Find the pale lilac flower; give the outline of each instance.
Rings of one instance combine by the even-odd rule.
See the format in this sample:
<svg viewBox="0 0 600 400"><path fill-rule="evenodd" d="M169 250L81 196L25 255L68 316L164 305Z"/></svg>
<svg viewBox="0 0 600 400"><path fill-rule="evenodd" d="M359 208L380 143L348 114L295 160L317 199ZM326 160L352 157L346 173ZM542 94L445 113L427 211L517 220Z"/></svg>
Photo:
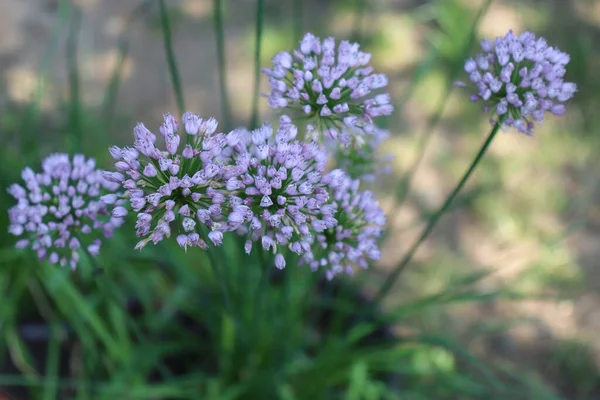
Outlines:
<svg viewBox="0 0 600 400"><path fill-rule="evenodd" d="M306 143L294 140L298 129L283 117L280 126L275 133L270 125L266 124L252 132L238 131L239 139L223 153L236 164L240 174L226 183L232 190L230 200L233 204L233 210L229 217L229 229L246 235L251 242L246 242L245 251L250 252L253 242L259 242L263 249L275 253L275 266L282 269L286 264L280 251L283 245L299 255L310 250L310 241L315 234L334 226L336 221L320 207L328 200L328 194L322 178L327 161L327 152L323 147L315 143Z"/></svg>
<svg viewBox="0 0 600 400"><path fill-rule="evenodd" d="M311 253L306 253L300 258L300 263L307 264L314 270L325 268L327 279L331 279L339 273L353 274L355 267L368 268L369 261L377 261L380 257L380 251L377 241L381 236L387 219L371 191L359 191L359 180L353 180L340 170L334 170L322 179L328 184L332 194L331 202L322 207L327 213L328 218L331 214L338 222L336 226L329 228L316 236L316 240ZM329 206L333 210L325 210Z"/></svg>
<svg viewBox="0 0 600 400"><path fill-rule="evenodd" d="M184 249L194 246L206 248L206 238L216 245L222 244L222 230L227 226L223 176L231 177L230 168L219 161L220 154L227 142L225 134L216 133L217 123L213 118L205 120L194 114L188 112L183 115L181 126L177 119L169 114L164 114L164 121L159 130L164 142L165 151L160 149L156 142L156 136L140 123L134 129L135 147L120 149L114 146L109 150L116 161L115 167L121 172L106 173L107 178L120 182L125 189L125 197L131 209L137 213L136 235L144 238L137 244L136 249L141 249L149 242L157 243L174 233L178 244ZM126 207L116 207L112 213L118 217L127 214ZM108 201L115 200L109 196Z"/></svg>
<svg viewBox="0 0 600 400"><path fill-rule="evenodd" d="M515 128L521 132L532 136L535 122L542 123L546 111L558 116L564 115L566 109L565 104L577 91L577 86L573 83L564 81L565 69L570 60L570 56L556 48L548 45L544 37L536 38L532 32L525 32L516 37L511 30L503 37L498 37L495 41L485 40L481 42L483 52L465 62L465 70L469 75L470 85L457 81L457 86L470 87L475 93L470 96L472 101L483 101L485 110L491 109L494 116L490 122L494 123L501 117L503 125Z"/></svg>
<svg viewBox="0 0 600 400"><path fill-rule="evenodd" d="M285 258L281 254L277 254L275 258L275 264L276 268L281 269L285 268L286 264Z"/></svg>
<svg viewBox="0 0 600 400"><path fill-rule="evenodd" d="M359 44L343 41L336 47L335 40L330 37L323 40L307 32L300 44L300 48L291 53L281 52L272 57L273 68L262 70L268 78L271 90L268 96L268 103L273 107L293 110L303 115L312 128L311 132L315 138L323 136L338 140L345 145L362 145L365 141L364 135L373 134L373 118L390 115L394 109L390 102L390 96L386 93L379 93L389 82L384 74L373 73L373 67L369 66L371 55L359 50Z"/></svg>
<svg viewBox="0 0 600 400"><path fill-rule="evenodd" d="M71 160L67 154L52 154L42 162L42 172L36 173L28 166L21 174L25 187L15 183L8 188L8 192L17 200L17 204L9 209L9 232L16 236L23 237L16 244L17 248L31 247L37 254L40 259L47 259L53 264L68 265L74 269L80 257L79 251L83 248L94 257L98 255L101 243L99 237L111 237L115 229L123 223L123 219L118 216L111 216L112 204L120 205L116 192L119 188L118 184L104 178L102 172L96 168L95 160L79 154L74 155Z"/></svg>

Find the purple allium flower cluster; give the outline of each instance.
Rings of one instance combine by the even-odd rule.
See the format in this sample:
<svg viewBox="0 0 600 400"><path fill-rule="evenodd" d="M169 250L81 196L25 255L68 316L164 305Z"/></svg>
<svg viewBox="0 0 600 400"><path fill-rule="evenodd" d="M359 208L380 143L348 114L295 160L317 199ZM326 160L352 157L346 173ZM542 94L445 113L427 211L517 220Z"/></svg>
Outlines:
<svg viewBox="0 0 600 400"><path fill-rule="evenodd" d="M394 108L390 103L390 96L386 93L372 93L387 86L388 80L385 74L373 74L373 67L369 66L371 55L359 50L359 44L342 41L336 49L335 40L330 37L322 40L308 32L300 42L300 47L291 54L287 52L277 53L272 59L273 67L262 71L268 76L271 90L267 100L272 107L295 110L305 114L304 118L308 123L314 139L322 134L326 137L338 140L345 145L355 144L361 146L365 141L364 134L371 135L375 132L373 118L391 114Z"/></svg>
<svg viewBox="0 0 600 400"><path fill-rule="evenodd" d="M322 178L328 159L328 152L315 142L307 143L296 140L297 129L286 116L282 116L280 126L275 133L270 124L265 124L257 130L238 134L238 141L227 149L226 154L235 164L240 174L227 180L226 188L231 191L230 201L234 210L229 216L230 229L247 236L246 252L250 253L253 242L259 241L264 250L275 252L275 266L281 269L287 264L280 251L281 247L286 247L298 254L309 251L313 235L335 226L337 222L331 213L331 207L324 205L329 196Z"/></svg>
<svg viewBox="0 0 600 400"><path fill-rule="evenodd" d="M215 134L218 123L212 118L204 120L192 113L185 113L182 118L183 138L179 135L180 127L176 118L169 114L164 114L164 121L160 128L166 151L156 147L156 136L140 122L134 129L134 147L110 148L111 155L117 160L115 164L116 172L105 172L106 179L123 185L130 209L137 213L136 233L138 237L145 237L137 244L136 249L141 249L150 241L156 244L165 238L169 238L175 229L177 243L186 250L189 245L207 248L206 238L216 245L221 245L225 227L223 211L226 195L223 190L225 180L231 175L231 169L216 161L227 142L227 136L221 133ZM124 216L129 210L122 206L114 208L113 215ZM118 201L118 196L108 195L102 199L109 204ZM211 232L203 235L203 227Z"/></svg>
<svg viewBox="0 0 600 400"><path fill-rule="evenodd" d="M377 242L383 233L383 228L387 219L371 191L359 191L359 180L353 180L342 170L337 169L332 171L324 177L323 181L327 182L332 194L332 199L325 207L332 207L328 212L329 216L333 211L333 218L337 221L337 225L330 227L317 235L311 252L305 253L301 258L300 262L309 265L314 270L325 267L327 279L331 279L340 273L353 274L355 266L367 269L369 260L377 261L380 257L380 252Z"/></svg>
<svg viewBox="0 0 600 400"><path fill-rule="evenodd" d="M375 212L379 209L370 192L358 193L350 179L340 169L326 174L329 153L322 143L297 141L298 130L289 117L282 116L276 132L268 122L254 131L238 129L227 134L215 133L217 123L213 119L203 120L195 114L187 113L182 117L186 143L185 148L180 152L179 122L167 113L160 130L165 142L166 152L155 148L156 136L139 123L133 131L136 138L134 148L111 148L110 152L117 161L115 165L118 172L104 172L106 179L123 185L130 208L137 213L137 235L145 237L135 248L141 249L150 241L156 243L170 236L172 229L178 229L177 241L181 247L194 246L206 248L206 237L216 245L222 244L225 235L231 232L246 237L245 250L249 254L257 241L264 250L274 253L274 265L281 269L287 265L282 251L286 248L300 256L304 263L327 263L330 278L341 270L349 271L354 264L365 267L367 258L377 259L375 239L380 233L367 225L381 223L381 218ZM332 234L337 238L335 250L326 260L313 257L313 247L324 248ZM113 215L122 216L129 212L123 205L113 209ZM104 201L111 204L119 201L119 196L111 194L103 197ZM205 237L201 231L202 225L211 230ZM339 227L339 220L347 224Z"/></svg>
<svg viewBox="0 0 600 400"><path fill-rule="evenodd" d="M97 256L101 245L100 236L107 238L113 236L113 231L123 223L123 219L118 216L111 216L107 205L100 200L100 196L106 193L115 197L119 185L104 179L100 170L96 169L95 162L92 158L86 160L83 155L75 155L71 160L67 154L52 154L42 162L42 173L36 173L29 167L25 168L21 174L25 187L18 184L11 185L7 191L19 202L8 210L10 222L9 232L16 236L23 237L15 245L19 248L31 247L37 254L40 259L48 259L52 264L69 265L75 269L80 256L78 251L83 247L93 256Z"/></svg>
<svg viewBox="0 0 600 400"><path fill-rule="evenodd" d="M570 61L569 55L554 47L548 45L544 38L536 38L532 32L525 32L516 37L511 30L503 37L498 37L494 42L484 39L481 43L482 53L466 61L465 68L476 92L471 97L472 101L483 100L486 110L491 107L497 116L502 119L503 125L515 127L519 132L531 135L535 126L535 122L542 123L546 111L561 117L566 111L565 102L572 98L577 89L574 83L564 81L565 67ZM465 82L456 82L460 86L466 86ZM492 123L496 122L493 117Z"/></svg>

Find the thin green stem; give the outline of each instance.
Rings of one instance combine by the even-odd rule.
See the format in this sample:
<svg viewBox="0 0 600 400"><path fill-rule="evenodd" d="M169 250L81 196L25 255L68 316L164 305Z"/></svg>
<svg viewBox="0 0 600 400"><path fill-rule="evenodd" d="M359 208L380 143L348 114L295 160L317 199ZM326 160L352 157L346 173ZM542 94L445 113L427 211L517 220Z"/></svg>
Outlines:
<svg viewBox="0 0 600 400"><path fill-rule="evenodd" d="M293 36L294 42L292 47L296 48L295 47L302 37L303 13L303 0L293 0Z"/></svg>
<svg viewBox="0 0 600 400"><path fill-rule="evenodd" d="M39 123L41 113L40 110L40 104L44 94L49 75L50 66L59 53L58 49L61 33L68 24L68 20L70 8L69 0L63 0L59 2L58 13L58 20L56 24L50 40L46 45L40 68L40 72L32 98L31 102L28 106L25 118L23 118L21 127L18 133L24 140L23 148L33 148L37 143L37 134L36 130ZM34 151L35 157L39 157Z"/></svg>
<svg viewBox="0 0 600 400"><path fill-rule="evenodd" d="M251 123L250 124L250 129L255 129L257 126L259 114L258 106L259 98L259 91L261 71L260 70L261 47L262 41L263 19L263 14L264 0L257 0L256 28L255 45L255 55L254 60L255 64L254 77L254 86Z"/></svg>
<svg viewBox="0 0 600 400"><path fill-rule="evenodd" d="M113 71L109 82L106 89L103 104L103 114L106 125L106 132L110 132L114 117L117 95L121 80L122 71L124 66L129 46L128 42L124 38L120 38L118 46L118 60Z"/></svg>
<svg viewBox="0 0 600 400"><path fill-rule="evenodd" d="M83 131L81 124L81 106L79 86L79 75L77 55L79 33L81 25L81 11L76 7L72 7L71 11L72 15L69 27L66 49L66 56L68 68L68 77L70 97L69 102L69 129L72 142L72 150L75 152L82 152L81 148L82 142L81 138Z"/></svg>
<svg viewBox="0 0 600 400"><path fill-rule="evenodd" d="M137 19L146 14L152 4L154 4L154 0L145 0L132 11L126 21L128 27L120 36L118 40L118 60L111 74L111 77L106 87L102 105L103 109L102 115L106 124L106 133L110 132L112 127L117 100L117 96L127 55L129 51L129 42L128 33L131 26Z"/></svg>
<svg viewBox="0 0 600 400"><path fill-rule="evenodd" d="M438 104L437 110L431 118L429 118L423 133L418 140L417 146L418 150L418 154L411 166L402 178L401 180L402 192L396 203L396 207L401 207L408 197L412 183L413 178L421 163L424 158L430 139L433 137L434 129L441 119L444 110L453 88L452 84L448 84L445 93Z"/></svg>
<svg viewBox="0 0 600 400"><path fill-rule="evenodd" d="M60 354L60 336L61 332L58 323L54 320L50 322L50 337L48 341L47 358L44 383L43 399L51 400L58 398L58 390Z"/></svg>
<svg viewBox="0 0 600 400"><path fill-rule="evenodd" d="M223 23L223 13L221 0L214 0L214 26L216 39L218 71L219 75L219 85L221 96L221 112L224 123L225 131L230 127L232 122L231 118L228 91L227 86L226 60L225 49L225 45Z"/></svg>
<svg viewBox="0 0 600 400"><path fill-rule="evenodd" d="M414 175L418 169L424 157L429 141L433 137L434 129L441 119L445 108L454 88L454 82L463 69L463 60L467 58L472 48L476 38L476 33L479 22L491 4L492 0L488 0L481 7L472 24L468 39L458 58L459 62L454 63L450 71L444 94L440 99L437 106L436 111L428 120L417 144L418 154L416 158L409 169L401 180L402 192L399 199L397 199L396 206L400 207L408 197ZM418 82L423 78L436 56L432 52L426 59L417 74L411 82L408 90L400 104L405 104L412 92L416 87Z"/></svg>
<svg viewBox="0 0 600 400"><path fill-rule="evenodd" d="M220 287L221 292L225 302L225 306L227 311L234 320L237 326L239 326L233 310L233 305L227 284L223 275L219 267L216 259L211 248L210 248L206 250L207 255L208 253L209 263L211 268L214 276L218 283Z"/></svg>
<svg viewBox="0 0 600 400"><path fill-rule="evenodd" d="M354 6L355 10L354 17L354 22L351 35L354 41L360 42L362 38L363 28L363 23L365 18L366 10L366 0L356 0Z"/></svg>
<svg viewBox="0 0 600 400"><path fill-rule="evenodd" d="M161 26L163 34L165 50L166 54L169 71L177 105L180 116L185 112L185 108L183 92L182 90L180 77L172 44L171 29L165 3L165 0L159 0L160 13L161 17Z"/></svg>
<svg viewBox="0 0 600 400"><path fill-rule="evenodd" d="M279 313L281 321L280 324L280 334L284 335L286 331L294 323L290 319L290 311L293 307L291 295L293 282L292 275L295 269L296 268L287 268L284 272L282 294L282 298L280 301ZM284 341L282 352L282 365L289 365L289 359L291 351L289 341ZM284 251L283 254L286 260L290 260L289 251Z"/></svg>
<svg viewBox="0 0 600 400"><path fill-rule="evenodd" d="M485 142L480 149L477 155L459 182L438 211L432 217L421 234L401 261L389 275L379 290L375 298L377 302L381 301L388 293L401 273L410 262L421 244L425 241L436 225L440 218L449 208L451 204L463 187L485 154L488 148L499 130L503 121L502 117L493 127Z"/></svg>
<svg viewBox="0 0 600 400"><path fill-rule="evenodd" d="M256 290L254 294L252 313L249 320L250 326L255 326L255 337L251 340L259 340L262 327L261 324L257 324L256 321L263 320L269 321L268 317L271 313L263 311L263 306L264 300L268 292L266 289L270 279L270 271L273 265L267 264L264 255L264 251L261 246L254 251L258 251L259 269L260 278L256 286Z"/></svg>

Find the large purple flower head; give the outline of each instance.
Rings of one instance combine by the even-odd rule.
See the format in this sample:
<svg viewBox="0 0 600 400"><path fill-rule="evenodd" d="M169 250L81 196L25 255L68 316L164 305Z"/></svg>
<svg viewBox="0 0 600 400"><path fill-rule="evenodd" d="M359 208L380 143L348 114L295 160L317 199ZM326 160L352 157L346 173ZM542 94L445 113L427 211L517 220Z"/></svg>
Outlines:
<svg viewBox="0 0 600 400"><path fill-rule="evenodd" d="M342 41L336 49L335 40L330 37L322 40L308 32L300 42L300 47L291 54L287 52L280 52L273 57L273 67L262 71L268 76L271 90L267 100L272 107L295 110L303 114L315 137L322 135L326 137L339 140L346 145L356 144L363 145L366 135L374 134L373 118L391 114L394 107L390 104L390 96L386 93L374 94L387 85L389 79L383 74L374 74L373 69L369 64L371 55L359 50L359 44Z"/></svg>
<svg viewBox="0 0 600 400"><path fill-rule="evenodd" d="M156 136L140 122L134 129L135 142L134 148L126 147L122 149L115 147L110 148L110 153L116 160L115 167L118 172L105 172L105 178L121 184L126 190L125 196L128 201L130 209L137 213L136 235L145 238L137 244L136 249L141 249L150 241L156 243L175 234L178 244L185 249L189 246L207 247L206 236L216 245L221 245L224 225L220 222L223 218L223 204L226 199L222 191L223 177L230 173L225 166L216 161L226 143L226 136L221 133L215 134L217 127L217 120L211 119L204 120L192 113L185 113L182 118L183 126L183 137L179 135L179 122L170 114L164 114L164 122L160 128L166 151L156 147ZM116 207L113 213L117 215L124 215L128 213L128 209L124 207ZM117 196L105 196L104 201L109 202L117 201ZM202 237L204 227L211 232Z"/></svg>
<svg viewBox="0 0 600 400"><path fill-rule="evenodd" d="M313 270L321 268L326 269L326 278L331 279L339 273L353 274L354 267L367 268L370 260L375 261L379 260L380 256L378 241L382 234L387 219L371 191L359 191L359 180L353 180L340 169L332 171L324 177L324 182L327 182L332 193L331 203L325 205L334 208L333 216L338 224L318 234L312 252L304 254L299 262L310 265Z"/></svg>
<svg viewBox="0 0 600 400"><path fill-rule="evenodd" d="M503 118L503 125L515 127L519 132L531 135L535 126L535 122L542 123L546 111L561 117L566 112L565 102L572 98L577 89L574 83L564 81L565 69L570 60L569 55L554 47L548 45L544 38L536 38L532 32L525 32L516 37L511 30L503 37L498 37L495 41L485 40L481 41L482 53L466 61L465 68L475 92L471 97L472 101L484 101L486 111L490 107L497 117L491 119L494 124L497 118ZM461 86L468 86L462 82L456 82Z"/></svg>
<svg viewBox="0 0 600 400"><path fill-rule="evenodd" d="M230 229L247 235L246 251L250 252L253 242L259 241L263 248L276 254L275 265L280 269L285 266L285 260L279 249L285 245L298 254L310 251L310 243L313 235L335 226L336 222L332 215L333 208L324 205L328 199L328 193L322 179L322 175L327 162L327 153L324 148L316 143L306 143L295 140L297 129L286 116L282 116L280 126L275 133L271 125L266 124L255 131L238 134L238 141L229 148L228 153L239 169L240 176L228 179L226 185L233 195L229 198L233 205L233 211L229 216Z"/></svg>
<svg viewBox="0 0 600 400"><path fill-rule="evenodd" d="M42 162L42 173L36 173L29 167L25 168L21 175L24 181L25 187L18 184L11 185L7 191L19 202L9 209L10 231L13 235L22 237L15 246L19 248L30 247L37 252L39 259L48 259L52 264L69 265L74 269L80 257L79 251L83 245L92 256L98 256L102 237L111 237L115 228L119 227L123 222L122 218L111 216L107 205L100 200L101 195L109 193L113 195L120 186L104 179L100 170L96 169L95 162L92 158L86 160L83 155L75 155L71 160L67 154L52 154Z"/></svg>

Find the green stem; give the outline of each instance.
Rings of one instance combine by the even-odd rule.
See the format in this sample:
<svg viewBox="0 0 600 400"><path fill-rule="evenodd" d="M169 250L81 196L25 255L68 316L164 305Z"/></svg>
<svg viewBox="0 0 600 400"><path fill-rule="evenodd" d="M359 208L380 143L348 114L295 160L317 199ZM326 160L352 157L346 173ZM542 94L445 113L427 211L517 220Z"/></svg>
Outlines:
<svg viewBox="0 0 600 400"><path fill-rule="evenodd" d="M129 49L129 45L125 38L120 38L118 46L118 60L113 71L105 92L103 104L103 114L106 125L106 131L107 133L111 131L113 121L115 112L118 91L121 81L121 77L127 55Z"/></svg>
<svg viewBox="0 0 600 400"><path fill-rule="evenodd" d="M227 284L223 275L219 267L216 259L211 248L206 250L209 259L209 263L215 278L218 282L223 298L225 302L225 306L227 311L234 320L236 322L236 326L239 326L237 319L234 313L233 304Z"/></svg>
<svg viewBox="0 0 600 400"><path fill-rule="evenodd" d="M117 96L119 89L125 64L129 50L129 29L136 20L146 14L155 0L145 0L133 10L126 20L127 27L121 34L118 40L118 60L111 74L111 77L106 87L102 105L103 109L102 115L106 124L106 131L107 135L112 129L117 101Z"/></svg>
<svg viewBox="0 0 600 400"><path fill-rule="evenodd" d="M293 34L294 42L291 48L295 48L302 37L302 15L303 7L302 9L303 0L294 0L293 6Z"/></svg>
<svg viewBox="0 0 600 400"><path fill-rule="evenodd" d="M22 138L23 142L22 148L32 148L37 145L37 141L35 141L41 113L40 104L46 91L46 86L49 79L49 75L50 68L58 54L59 40L64 27L68 26L68 21L70 9L69 0L63 0L59 2L58 13L58 20L48 43L45 44L45 49L39 70L36 86L31 101L28 106L20 128L17 134ZM33 157L39 157L34 152L32 152Z"/></svg>
<svg viewBox="0 0 600 400"><path fill-rule="evenodd" d="M397 199L396 207L402 206L408 197L414 176L424 158L430 139L433 137L434 129L440 121L447 102L453 90L453 83L448 83L446 89L446 90L439 103L436 111L432 117L428 121L424 130L424 133L419 137L417 145L417 157L412 164L401 180L402 192L399 199Z"/></svg>
<svg viewBox="0 0 600 400"><path fill-rule="evenodd" d="M444 94L440 99L437 106L436 111L428 120L425 126L424 130L417 143L418 155L405 175L401 180L402 192L396 203L396 207L400 207L408 197L414 176L420 165L423 159L430 140L433 137L434 129L441 119L445 108L454 88L453 82L456 80L463 69L463 60L467 58L474 44L477 37L477 28L481 19L491 4L492 0L487 0L480 9L471 26L469 37L464 46L458 59L459 61L454 63L450 70L449 75ZM429 54L414 78L409 85L409 88L399 104L405 104L408 100L412 92L428 70L430 69L436 56L433 52Z"/></svg>
<svg viewBox="0 0 600 400"><path fill-rule="evenodd" d="M257 0L256 28L255 47L255 53L254 88L252 110L252 116L250 125L250 129L255 129L257 126L259 114L258 106L260 79L260 62L262 38L263 12L264 0Z"/></svg>
<svg viewBox="0 0 600 400"><path fill-rule="evenodd" d="M54 319L50 323L50 337L48 341L47 354L48 354L46 364L44 384L43 399L51 400L58 398L58 390L60 354L60 329L58 324Z"/></svg>
<svg viewBox="0 0 600 400"><path fill-rule="evenodd" d="M365 18L366 4L366 0L356 0L354 6L355 9L354 22L351 36L354 41L360 42L362 38L362 32L363 22Z"/></svg>
<svg viewBox="0 0 600 400"><path fill-rule="evenodd" d="M70 96L69 107L69 129L72 140L72 150L75 152L82 152L81 146L82 142L81 138L83 131L81 124L81 108L79 84L79 75L77 55L79 33L81 25L81 12L76 6L71 9L72 14L67 41L66 50L66 55L68 67L68 76Z"/></svg>
<svg viewBox="0 0 600 400"><path fill-rule="evenodd" d="M231 126L231 121L229 101L227 87L226 60L225 51L224 32L223 25L222 4L221 0L214 0L214 25L216 38L217 52L217 58L219 77L219 85L221 96L221 110L225 131Z"/></svg>
<svg viewBox="0 0 600 400"><path fill-rule="evenodd" d="M179 72L177 66L172 44L171 31L166 5L164 0L159 0L160 13L161 17L161 24L163 35L165 49L169 71L177 105L180 116L185 112L184 98L183 94Z"/></svg>
<svg viewBox="0 0 600 400"><path fill-rule="evenodd" d="M266 262L264 255L264 250L261 248L257 248L258 252L260 261L260 277L258 285L257 284L255 295L254 294L255 311L252 316L254 318L259 318L261 311L262 303L261 299L261 295L265 292L268 281L269 283L270 271L272 265Z"/></svg>
<svg viewBox="0 0 600 400"><path fill-rule="evenodd" d="M477 155L457 185L440 208L432 217L419 237L411 247L406 255L390 274L385 281L379 290L375 298L377 302L381 301L388 293L401 273L410 262L421 244L425 241L436 225L440 218L449 208L451 204L471 175L485 154L489 146L498 132L504 118L500 118L493 127L488 137L482 146Z"/></svg>
<svg viewBox="0 0 600 400"><path fill-rule="evenodd" d="M254 337L251 339L258 342L260 340L263 327L255 321L263 320L270 321L269 316L272 315L267 308L266 312L263 308L263 304L268 291L267 287L270 280L270 275L272 264L266 263L264 255L264 251L262 247L256 246L254 247L259 247L254 251L258 251L259 269L260 278L256 286L256 290L254 294L252 312L248 321L249 321L250 326L254 326ZM272 294L272 290L268 293Z"/></svg>

